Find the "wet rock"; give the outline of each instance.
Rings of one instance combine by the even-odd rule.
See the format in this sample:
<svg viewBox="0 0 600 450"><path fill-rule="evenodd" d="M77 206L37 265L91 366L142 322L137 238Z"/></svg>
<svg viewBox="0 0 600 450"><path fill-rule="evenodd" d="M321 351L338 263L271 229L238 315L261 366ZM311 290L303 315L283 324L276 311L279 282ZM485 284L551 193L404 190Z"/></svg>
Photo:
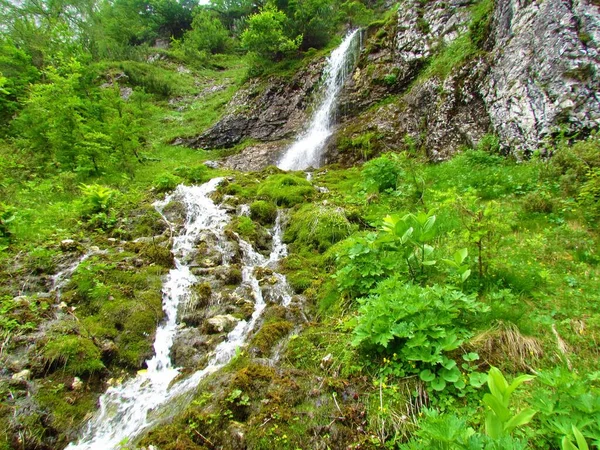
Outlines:
<svg viewBox="0 0 600 450"><path fill-rule="evenodd" d="M324 357L323 357L320 363L320 367L322 370L326 370L330 368L332 366L333 362L333 356L332 354L328 354Z"/></svg>
<svg viewBox="0 0 600 450"><path fill-rule="evenodd" d="M207 333L213 334L217 333L228 332L232 330L239 321L239 319L228 314L229 315L221 315L210 318L206 322L205 328Z"/></svg>
<svg viewBox="0 0 600 450"><path fill-rule="evenodd" d="M207 132L197 137L190 139L178 139L173 143L194 148L214 149L219 148L231 148L246 138L251 138L263 141L273 141L292 137L297 134L305 123L307 118L306 110L310 102L311 95L321 76L324 60L319 59L298 72L291 80L283 78L272 77L265 86L264 81L257 79L253 80L245 87L237 92L228 106L228 114Z"/></svg>
<svg viewBox="0 0 600 450"><path fill-rule="evenodd" d="M270 143L261 143L247 147L241 153L228 157L224 163L224 167L235 170L244 171L259 171L269 166L276 164L282 153L285 148L292 142L287 140Z"/></svg>
<svg viewBox="0 0 600 450"><path fill-rule="evenodd" d="M27 369L26 369L12 375L11 379L18 382L23 381L27 381L31 379L31 371Z"/></svg>
<svg viewBox="0 0 600 450"><path fill-rule="evenodd" d="M202 334L201 331L195 328L184 328L175 338L171 352L171 357L174 364L178 367L194 368L202 365L206 362L208 353L216 343L213 343L211 337Z"/></svg>

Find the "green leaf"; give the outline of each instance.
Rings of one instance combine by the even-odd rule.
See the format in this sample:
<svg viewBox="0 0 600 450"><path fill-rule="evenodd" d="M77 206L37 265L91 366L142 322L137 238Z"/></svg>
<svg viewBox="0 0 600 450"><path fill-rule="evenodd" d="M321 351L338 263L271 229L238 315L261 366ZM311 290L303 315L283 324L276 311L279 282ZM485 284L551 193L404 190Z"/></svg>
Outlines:
<svg viewBox="0 0 600 450"><path fill-rule="evenodd" d="M504 426L505 431L510 434L514 428L525 425L531 421L533 417L537 412L537 411L531 408L528 408L523 410L509 420Z"/></svg>
<svg viewBox="0 0 600 450"><path fill-rule="evenodd" d="M460 379L460 374L461 376L460 370L456 367L455 367L450 370L446 369L441 369L439 373L442 378L446 381L451 383L455 383L456 382Z"/></svg>
<svg viewBox="0 0 600 450"><path fill-rule="evenodd" d="M430 382L434 380L435 379L435 375L428 369L424 369L426 370L421 371L419 377L420 375L420 379L425 382Z"/></svg>
<svg viewBox="0 0 600 450"><path fill-rule="evenodd" d="M489 371L488 378L488 386L493 396L500 400L507 405L508 401L504 396L506 390L508 386L506 380L500 370L492 366Z"/></svg>
<svg viewBox="0 0 600 450"><path fill-rule="evenodd" d="M470 269L467 269L466 271L461 274L461 278L462 282L464 282L468 279L471 274L472 273Z"/></svg>
<svg viewBox="0 0 600 450"><path fill-rule="evenodd" d="M579 450L589 450L585 437L583 435L575 425L572 425L572 430L578 445Z"/></svg>
<svg viewBox="0 0 600 450"><path fill-rule="evenodd" d="M515 389L523 383L535 379L535 376L527 375L521 375L513 380L513 382L506 389L504 395L505 395L507 400Z"/></svg>
<svg viewBox="0 0 600 450"><path fill-rule="evenodd" d="M442 366L446 369L450 370L456 367L456 362L453 360L449 358L444 357L442 362Z"/></svg>
<svg viewBox="0 0 600 450"><path fill-rule="evenodd" d="M430 383L432 384L430 384L433 389L437 391L443 391L446 387L446 381L442 378L436 378L435 380Z"/></svg>
<svg viewBox="0 0 600 450"><path fill-rule="evenodd" d="M489 406L496 416L504 423L510 421L510 412L508 408L502 404L500 400L494 396L489 394L485 394L483 398L483 402L488 406Z"/></svg>
<svg viewBox="0 0 600 450"><path fill-rule="evenodd" d="M485 421L485 431L488 436L493 439L497 439L502 436L503 432L502 422L492 413L487 413Z"/></svg>
<svg viewBox="0 0 600 450"><path fill-rule="evenodd" d="M567 436L564 436L561 443L561 450L579 450L569 439Z"/></svg>
<svg viewBox="0 0 600 450"><path fill-rule="evenodd" d="M467 258L468 254L468 250L466 247L455 252L453 256L454 256L454 260L458 266L459 265L462 264L465 259Z"/></svg>
<svg viewBox="0 0 600 450"><path fill-rule="evenodd" d="M471 353L463 354L462 356L463 360L471 362L470 361L480 360L479 359L479 355L478 354L474 352L469 352Z"/></svg>

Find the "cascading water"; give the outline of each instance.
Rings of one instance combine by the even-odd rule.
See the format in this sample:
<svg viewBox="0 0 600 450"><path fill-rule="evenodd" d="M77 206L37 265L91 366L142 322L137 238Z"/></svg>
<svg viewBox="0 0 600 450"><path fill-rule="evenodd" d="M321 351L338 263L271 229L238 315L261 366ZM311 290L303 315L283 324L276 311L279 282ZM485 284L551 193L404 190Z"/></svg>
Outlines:
<svg viewBox="0 0 600 450"><path fill-rule="evenodd" d="M173 251L175 258L175 268L170 271L163 286L163 308L167 319L157 330L154 344L155 356L147 362L148 369L139 373L136 377L119 386L111 387L100 399L99 412L91 419L79 442L69 445L67 449L106 450L119 448L124 441L135 439L154 424L161 408L194 389L205 376L214 372L230 361L239 347L243 345L255 326L266 305L258 280L255 275L255 268L275 265L288 252L282 241L281 220L279 216L272 232L273 248L269 258L257 253L250 244L240 238L238 242L242 255L242 284L250 287L254 297L254 311L249 321L241 321L214 350L214 354L205 368L178 382L173 382L179 373L179 369L173 367L170 357L171 348L178 329L177 312L179 305L184 305L191 294L190 287L198 281L191 271L189 265L193 259L194 248L201 233L209 231L216 237L217 245L224 261L228 262L225 227L229 220L226 211L213 203L209 196L217 187L222 179L214 179L204 185L191 187L179 186L173 194L155 205L160 214L166 205L175 200L182 202L186 210L186 222L182 232L174 238ZM291 300L291 291L283 275L275 273L278 282L274 287L283 305L287 306Z"/></svg>
<svg viewBox="0 0 600 450"><path fill-rule="evenodd" d="M277 164L280 169L287 170L302 170L312 167L318 167L321 163L322 151L326 142L332 132L331 128L334 122L333 114L337 97L343 86L349 72L354 66L360 46L361 30L355 30L347 35L340 46L333 51L328 60L325 72L325 91L323 101L319 106L307 130L286 152Z"/></svg>

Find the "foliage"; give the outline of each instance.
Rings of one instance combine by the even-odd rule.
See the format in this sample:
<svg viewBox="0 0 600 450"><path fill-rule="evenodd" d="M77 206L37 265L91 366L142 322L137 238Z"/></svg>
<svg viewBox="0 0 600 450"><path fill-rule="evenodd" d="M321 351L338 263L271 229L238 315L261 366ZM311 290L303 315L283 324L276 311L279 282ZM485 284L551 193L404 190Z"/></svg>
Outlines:
<svg viewBox="0 0 600 450"><path fill-rule="evenodd" d="M404 373L418 373L423 381L429 383L432 388L438 391L444 390L449 382L459 389L465 388L463 376L455 360L450 357L450 352L460 347L469 333L465 326L466 316L486 311L485 306L478 302L474 295L467 295L457 290L444 286L423 287L406 282L398 276L392 276L378 284L369 296L358 300L360 305L354 331L353 345L360 345L390 354L397 354Z"/></svg>
<svg viewBox="0 0 600 450"><path fill-rule="evenodd" d="M396 253L399 258L405 261L410 275L413 279L424 275L426 267L435 265L437 261L433 259L434 247L428 244L433 241L437 234L436 223L436 217L432 211L427 212L420 212L415 215L411 213L403 215L389 215L384 218L382 230L385 234L382 236L380 241L384 247Z"/></svg>
<svg viewBox="0 0 600 450"><path fill-rule="evenodd" d="M155 178L153 185L155 192L162 193L174 190L182 181L180 178L169 173L164 173Z"/></svg>
<svg viewBox="0 0 600 450"><path fill-rule="evenodd" d="M248 20L248 28L242 33L241 38L242 45L249 51L254 53L261 58L272 60L278 60L284 55L298 49L302 40L302 34L293 38L288 37L284 31L286 28L287 17L283 12L272 6L266 6L258 13L251 16Z"/></svg>
<svg viewBox="0 0 600 450"><path fill-rule="evenodd" d="M11 222L14 221L15 217L16 209L10 206L0 202L0 238L10 237L10 231L9 227Z"/></svg>
<svg viewBox="0 0 600 450"><path fill-rule="evenodd" d="M505 435L510 435L515 428L528 424L537 412L537 411L531 408L524 409L513 415L509 408L510 400L513 393L519 386L525 382L533 380L536 377L528 375L522 375L514 379L510 385L508 383L501 372L496 367L491 367L488 376L488 385L490 393L484 395L483 401L489 409L486 414L485 423L485 430L487 435L495 440Z"/></svg>
<svg viewBox="0 0 600 450"><path fill-rule="evenodd" d="M296 32L299 36L303 49L316 48L321 48L328 43L335 29L337 2L330 0L289 0L288 5L289 15L293 20L292 22Z"/></svg>
<svg viewBox="0 0 600 450"><path fill-rule="evenodd" d="M396 159L392 156L381 156L381 157L373 159L364 164L362 172L363 186L368 192L372 191L381 192L385 191L389 189L394 190L397 188L399 182L399 178L402 174L402 170Z"/></svg>

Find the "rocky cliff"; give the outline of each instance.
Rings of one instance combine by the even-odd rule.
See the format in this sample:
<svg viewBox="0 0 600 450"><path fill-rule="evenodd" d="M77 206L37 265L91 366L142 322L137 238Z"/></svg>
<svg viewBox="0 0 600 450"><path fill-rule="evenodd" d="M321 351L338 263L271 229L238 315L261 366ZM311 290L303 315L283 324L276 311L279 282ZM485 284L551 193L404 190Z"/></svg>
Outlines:
<svg viewBox="0 0 600 450"><path fill-rule="evenodd" d="M407 147L424 151L431 160L445 159L465 146L476 146L484 136L495 135L502 150L519 155L533 152L559 136L585 136L600 126L600 53L600 6L588 0L549 0L535 1L503 0L474 2L470 0L430 1L406 0L392 19L369 27L360 60L339 101L339 126L328 146L328 162L352 162L385 150L401 150ZM279 140L293 137L306 121L308 100L317 84L322 63L317 61L298 73L291 81L272 79L264 86L254 81L235 98L226 117L200 137L180 142L194 147L213 148L231 147L246 138L271 142L267 145L255 145L229 160L229 165L238 169L255 169L273 162L287 143Z"/></svg>

